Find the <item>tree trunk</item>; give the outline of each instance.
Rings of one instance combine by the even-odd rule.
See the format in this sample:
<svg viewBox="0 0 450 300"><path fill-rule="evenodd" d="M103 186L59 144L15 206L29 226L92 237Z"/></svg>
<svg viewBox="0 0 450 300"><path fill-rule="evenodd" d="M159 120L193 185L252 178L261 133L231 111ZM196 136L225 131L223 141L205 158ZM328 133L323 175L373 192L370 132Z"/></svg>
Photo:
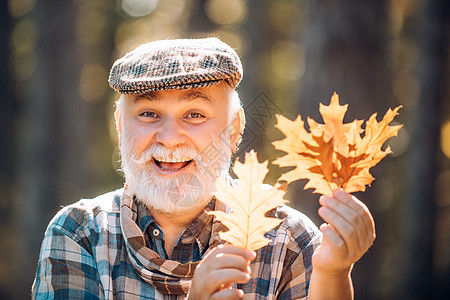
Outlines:
<svg viewBox="0 0 450 300"><path fill-rule="evenodd" d="M372 113L379 112L384 114L388 107L389 101L389 75L386 63L386 31L387 1L343 1L309 0L308 5L305 46L306 50L305 72L302 84L302 94L298 102L299 110L304 117L308 116L322 123L318 110L320 101L327 106L334 91L340 95L340 104L350 104L344 121L348 122L355 119L367 119ZM378 251L376 242L373 249L365 255L355 268L353 275L356 299L376 299L378 285L374 284L376 276L377 258L374 254ZM312 195L311 190L302 191L303 183L299 183L296 189L297 199L302 199L302 204L307 211L317 211L319 206L316 195ZM365 193L357 196L367 204L374 215L375 221L383 222L374 207L374 203L377 199L374 188L368 188ZM376 168L372 173L378 179L380 169ZM378 239L380 245L383 234L379 232Z"/></svg>
<svg viewBox="0 0 450 300"><path fill-rule="evenodd" d="M268 60L271 48L275 43L277 38L269 21L269 13L268 9L273 1L261 0L250 0L247 3L249 13L245 28L250 38L249 41L247 54L244 60L244 74L242 82L239 89L240 97L244 107L246 119L246 125L244 135L238 153L235 155L243 161L244 153L254 149L258 154L258 160L263 161L269 159L268 154L272 148L271 143L273 141L268 138L268 131L276 124L275 117L275 113L281 113L281 111L270 93L270 88L262 81L265 76L270 78L271 74L260 75L269 70L264 68L264 62Z"/></svg>
<svg viewBox="0 0 450 300"><path fill-rule="evenodd" d="M404 260L404 278L401 299L447 299L448 295L443 294L434 286L433 269L433 247L435 239L435 215L436 205L435 184L438 171L438 155L441 109L444 105L444 95L446 68L446 56L448 49L448 21L450 4L447 0L432 0L424 2L425 8L420 31L420 55L418 69L419 81L421 89L419 102L413 118L411 141L407 163L409 183L404 204L405 219L403 229L405 253Z"/></svg>
<svg viewBox="0 0 450 300"><path fill-rule="evenodd" d="M0 200L0 234L1 238L0 247L0 278L0 295L8 299L13 298L10 287L14 284L14 280L10 275L9 271L15 267L11 259L11 253L17 240L11 230L13 203L12 198L14 194L13 190L15 150L14 143L13 128L16 103L13 91L12 81L10 76L9 61L9 35L12 25L12 19L8 12L8 1L2 1L0 7L0 46L0 64L3 68L0 68L0 153L1 160L0 167L0 189L1 193Z"/></svg>
<svg viewBox="0 0 450 300"><path fill-rule="evenodd" d="M51 0L53 1L39 1L29 17L36 26L39 37L35 50L37 58L37 66L31 77L20 83L21 116L18 126L18 137L17 198L15 202L15 228L22 243L14 255L16 260L15 276L17 281L15 297L20 300L29 297L32 280L35 273L39 250L45 228L50 220L60 208L63 192L77 186L85 186L88 179L82 159L84 149L82 135L85 131L85 122L82 102L78 92L80 68L79 49L74 30L77 8L72 1ZM73 192L71 202L81 196Z"/></svg>

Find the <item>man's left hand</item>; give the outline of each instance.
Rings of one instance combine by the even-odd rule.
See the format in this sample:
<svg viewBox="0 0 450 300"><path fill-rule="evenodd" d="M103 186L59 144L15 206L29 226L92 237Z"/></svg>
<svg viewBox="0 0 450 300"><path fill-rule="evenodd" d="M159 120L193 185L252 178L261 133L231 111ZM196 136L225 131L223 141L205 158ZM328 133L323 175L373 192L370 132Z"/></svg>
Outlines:
<svg viewBox="0 0 450 300"><path fill-rule="evenodd" d="M314 270L324 274L348 274L356 261L358 261L371 246L375 238L375 227L373 218L366 205L365 205L355 197L341 189L337 189L330 195L321 197L319 201L322 206L319 210L319 215L327 222L319 227L323 234L323 238L322 245L315 250L312 260Z"/></svg>

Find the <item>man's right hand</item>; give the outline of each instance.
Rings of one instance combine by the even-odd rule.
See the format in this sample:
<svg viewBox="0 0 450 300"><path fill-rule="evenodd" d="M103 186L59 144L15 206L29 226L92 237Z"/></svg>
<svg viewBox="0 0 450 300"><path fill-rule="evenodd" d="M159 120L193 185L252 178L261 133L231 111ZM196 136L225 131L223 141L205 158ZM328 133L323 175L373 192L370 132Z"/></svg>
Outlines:
<svg viewBox="0 0 450 300"><path fill-rule="evenodd" d="M239 299L243 297L243 291L231 288L232 283L247 283L250 278L250 269L249 264L256 256L255 252L244 248L230 245L220 245L207 254L206 256L197 267L193 278L188 300L218 299Z"/></svg>

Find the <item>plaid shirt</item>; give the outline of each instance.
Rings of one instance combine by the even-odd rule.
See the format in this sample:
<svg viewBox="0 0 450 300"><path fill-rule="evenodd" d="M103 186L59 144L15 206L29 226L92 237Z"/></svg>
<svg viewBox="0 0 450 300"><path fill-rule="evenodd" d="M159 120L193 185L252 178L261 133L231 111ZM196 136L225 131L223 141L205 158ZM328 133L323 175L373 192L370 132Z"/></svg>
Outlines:
<svg viewBox="0 0 450 300"><path fill-rule="evenodd" d="M149 283L141 279L129 258L120 222L120 203L123 190L118 190L103 195L91 200L82 200L61 210L50 223L43 241L35 280L32 291L34 299L184 299L186 296L162 294ZM311 257L316 247L320 244L321 236L315 225L304 215L284 205L275 212L277 217L286 218L279 227L268 232L265 236L271 239L271 243L257 251L257 257L250 265L252 272L250 282L234 286L243 289L246 299L302 299L307 297L310 277L312 269ZM163 258L178 261L183 263L200 260L207 250L211 233L212 216L206 213L207 209L186 228L169 258L165 252L163 232L153 218L143 206L137 205L136 210L137 217L136 222L144 234L146 245Z"/></svg>

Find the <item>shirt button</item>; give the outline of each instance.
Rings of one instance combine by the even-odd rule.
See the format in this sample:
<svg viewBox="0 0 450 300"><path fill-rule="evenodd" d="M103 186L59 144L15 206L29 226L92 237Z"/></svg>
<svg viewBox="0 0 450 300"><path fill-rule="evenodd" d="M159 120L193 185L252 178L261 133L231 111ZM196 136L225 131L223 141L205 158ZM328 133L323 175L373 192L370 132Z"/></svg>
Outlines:
<svg viewBox="0 0 450 300"><path fill-rule="evenodd" d="M158 237L160 235L160 231L158 229L154 229L153 231L153 235L156 237Z"/></svg>

